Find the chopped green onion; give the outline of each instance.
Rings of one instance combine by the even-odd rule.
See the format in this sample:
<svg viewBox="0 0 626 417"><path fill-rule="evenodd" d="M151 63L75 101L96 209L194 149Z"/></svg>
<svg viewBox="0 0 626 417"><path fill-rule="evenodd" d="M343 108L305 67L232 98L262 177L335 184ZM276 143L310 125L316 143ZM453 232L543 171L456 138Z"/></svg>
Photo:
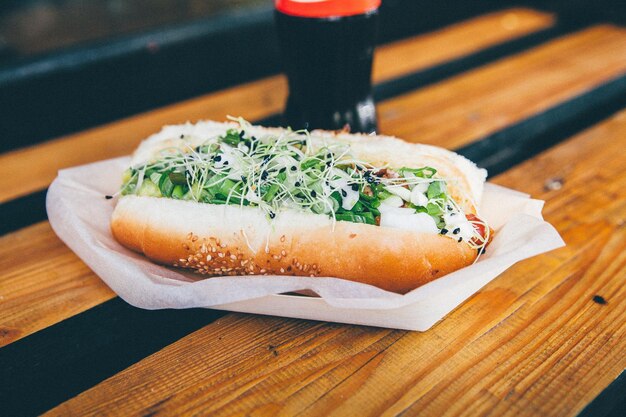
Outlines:
<svg viewBox="0 0 626 417"><path fill-rule="evenodd" d="M174 188L174 184L173 183L170 179L169 173L164 173L160 176L159 183L159 188L163 197L170 197Z"/></svg>
<svg viewBox="0 0 626 417"><path fill-rule="evenodd" d="M157 197L161 197L161 193L157 185L149 179L144 179L144 180L138 192L138 195L142 196Z"/></svg>
<svg viewBox="0 0 626 417"><path fill-rule="evenodd" d="M187 181L186 177L184 173L176 172L170 172L169 174L169 178L172 183L178 185L186 185Z"/></svg>
<svg viewBox="0 0 626 417"><path fill-rule="evenodd" d="M183 199L184 193L185 195L185 190L183 186L181 185L175 185L172 191L171 196L172 198L177 199Z"/></svg>
<svg viewBox="0 0 626 417"><path fill-rule="evenodd" d="M427 191L427 195L429 199L440 198L445 198L445 191L446 193L445 184L441 181L433 181L429 186Z"/></svg>
<svg viewBox="0 0 626 417"><path fill-rule="evenodd" d="M225 135L224 136L220 138L222 142L226 143L234 147L235 147L240 143L241 139L239 132L235 129L228 129Z"/></svg>

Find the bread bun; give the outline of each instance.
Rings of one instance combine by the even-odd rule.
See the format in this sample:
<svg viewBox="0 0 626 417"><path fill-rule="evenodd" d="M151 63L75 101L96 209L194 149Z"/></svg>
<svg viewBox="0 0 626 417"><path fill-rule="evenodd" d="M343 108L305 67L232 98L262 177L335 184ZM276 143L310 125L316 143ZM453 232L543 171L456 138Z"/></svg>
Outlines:
<svg viewBox="0 0 626 417"><path fill-rule="evenodd" d="M161 264L185 268L204 275L262 275L329 276L360 282L398 293L403 293L470 264L475 260L478 252L465 243L437 234L418 233L407 230L334 220L328 216L289 209L282 210L269 222L265 213L256 207L229 205L217 205L162 198L128 195L120 198L112 216L111 229L116 239L125 246ZM447 179L449 192L466 213L474 213L481 195L486 173L465 158L441 148L412 144L390 137L313 132L316 141L339 141L350 144L353 156L377 165L420 167L433 166ZM155 153L167 148L188 146L192 137L220 134L238 124L203 122L195 125L170 126L142 143L133 159L135 165L149 161ZM253 127L259 135L280 130ZM181 135L190 135L190 139L180 139Z"/></svg>

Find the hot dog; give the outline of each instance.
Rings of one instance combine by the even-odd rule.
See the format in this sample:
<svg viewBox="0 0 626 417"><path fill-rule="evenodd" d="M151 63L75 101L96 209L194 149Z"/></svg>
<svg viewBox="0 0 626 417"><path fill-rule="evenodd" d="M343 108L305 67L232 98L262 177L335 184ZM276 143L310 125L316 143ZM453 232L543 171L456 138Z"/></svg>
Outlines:
<svg viewBox="0 0 626 417"><path fill-rule="evenodd" d="M253 126L241 119L227 123L205 122L166 127L139 146L124 177L119 200L112 216L111 230L119 242L159 263L188 269L203 275L260 275L329 276L366 283L394 292L403 293L470 264L485 250L492 233L477 211L487 172L460 155L437 147L413 144L391 137L320 131L311 132Z"/></svg>

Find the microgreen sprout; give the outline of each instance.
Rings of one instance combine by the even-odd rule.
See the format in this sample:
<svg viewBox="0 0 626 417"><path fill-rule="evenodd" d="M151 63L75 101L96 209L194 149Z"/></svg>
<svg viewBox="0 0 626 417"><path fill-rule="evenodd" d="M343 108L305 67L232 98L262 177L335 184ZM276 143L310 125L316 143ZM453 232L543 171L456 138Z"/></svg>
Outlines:
<svg viewBox="0 0 626 417"><path fill-rule="evenodd" d="M430 167L403 167L394 170L386 166L376 166L353 157L347 144L313 139L310 132L283 130L254 136L255 129L245 119L232 119L240 125L213 137L201 138L200 145L163 149L152 161L130 169L125 174L120 193L189 200L203 203L259 207L271 221L282 209L294 209L327 215L334 220L379 225L381 216L380 206L388 201L398 201L402 208L431 216L441 234L456 239L464 240L481 254L489 239L489 228L478 218L467 220L462 210L448 193L445 179L437 176L437 169ZM484 227L484 236L477 231Z"/></svg>

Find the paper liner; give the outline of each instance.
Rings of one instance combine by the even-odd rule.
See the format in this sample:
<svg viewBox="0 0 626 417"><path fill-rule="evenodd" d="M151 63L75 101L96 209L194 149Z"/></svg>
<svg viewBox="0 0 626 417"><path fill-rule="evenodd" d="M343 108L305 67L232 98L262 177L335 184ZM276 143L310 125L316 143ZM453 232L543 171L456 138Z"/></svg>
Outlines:
<svg viewBox="0 0 626 417"><path fill-rule="evenodd" d="M491 184L486 185L480 214L497 232L485 255L475 264L443 277L403 295L388 292L372 286L334 278L321 278L269 276L219 277L199 280L197 275L157 265L117 243L109 229L110 217L117 199L106 200L104 196L119 190L121 174L129 164L130 158L125 157L63 170L49 188L46 202L49 220L55 232L79 257L123 299L134 306L147 309L205 307L235 311L422 331L426 330L482 287L516 262L565 245L556 230L541 218L542 201L530 199L528 195ZM318 297L285 294L304 290L313 291Z"/></svg>

